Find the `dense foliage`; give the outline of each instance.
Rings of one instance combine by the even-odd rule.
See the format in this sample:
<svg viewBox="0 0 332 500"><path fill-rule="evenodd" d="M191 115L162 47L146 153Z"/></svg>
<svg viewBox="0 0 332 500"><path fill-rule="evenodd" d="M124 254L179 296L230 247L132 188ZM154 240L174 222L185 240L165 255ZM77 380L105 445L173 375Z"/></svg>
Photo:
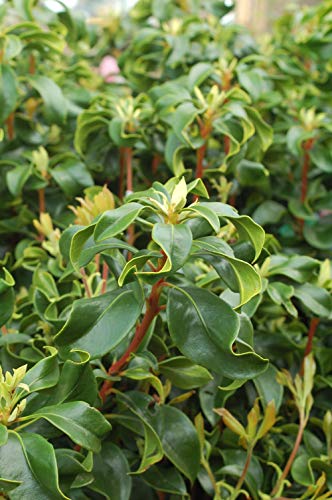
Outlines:
<svg viewBox="0 0 332 500"><path fill-rule="evenodd" d="M321 500L332 497L332 339L331 335L332 159L331 83L332 3L326 0L317 7L285 15L277 22L273 34L256 42L244 28L226 23L229 7L216 0L140 0L126 18L114 17L84 21L65 9L55 15L38 1L10 1L1 6L0 50L0 234L0 497L14 500L107 498L112 500L241 499L263 500L284 498Z"/></svg>

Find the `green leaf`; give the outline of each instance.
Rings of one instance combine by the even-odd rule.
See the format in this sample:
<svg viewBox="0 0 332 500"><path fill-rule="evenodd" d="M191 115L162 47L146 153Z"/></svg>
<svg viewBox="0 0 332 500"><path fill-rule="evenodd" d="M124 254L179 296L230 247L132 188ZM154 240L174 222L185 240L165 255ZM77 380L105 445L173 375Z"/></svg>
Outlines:
<svg viewBox="0 0 332 500"><path fill-rule="evenodd" d="M236 171L237 178L240 184L244 186L256 186L265 185L269 174L268 170L260 163L254 162L244 159L238 164Z"/></svg>
<svg viewBox="0 0 332 500"><path fill-rule="evenodd" d="M179 472L175 468L171 468L160 465L155 465L142 474L142 479L150 486L155 490L173 494L176 495L187 496L187 491L186 486L183 478Z"/></svg>
<svg viewBox="0 0 332 500"><path fill-rule="evenodd" d="M171 272L169 271L175 272L183 266L189 255L192 243L192 234L188 226L184 224L175 224L177 225L162 223L158 223L154 225L152 232L152 240L159 245L167 257L167 259L162 269L154 274L161 274Z"/></svg>
<svg viewBox="0 0 332 500"><path fill-rule="evenodd" d="M11 317L14 311L15 301L15 293L13 288L15 284L15 280L6 268L2 268L1 274L0 281L0 326L4 325Z"/></svg>
<svg viewBox="0 0 332 500"><path fill-rule="evenodd" d="M145 264L147 262L153 258L160 258L160 252L151 252L144 250L140 251L126 263L118 279L118 283L121 288L132 274L138 274L139 271ZM144 273L148 276L153 273L146 272L148 273ZM142 271L140 274L143 275Z"/></svg>
<svg viewBox="0 0 332 500"><path fill-rule="evenodd" d="M146 411L142 409L141 399L143 399L145 405L150 399L149 397L145 397L139 394L139 399L135 398L136 393L132 393L130 397L124 393L116 395L119 399L130 411L135 416L134 420L136 425L137 419L144 432L137 431L144 435L144 445L142 453L141 462L138 469L132 474L140 474L146 471L150 467L161 460L164 455L162 444L156 432L147 419ZM124 421L122 413L119 417L120 423ZM134 417L126 417L127 419L131 419ZM136 428L135 432L137 432Z"/></svg>
<svg viewBox="0 0 332 500"><path fill-rule="evenodd" d="M273 141L273 131L272 127L265 122L262 118L259 112L253 107L245 106L246 111L249 117L254 125L262 146L262 150L265 152L271 145Z"/></svg>
<svg viewBox="0 0 332 500"><path fill-rule="evenodd" d="M7 172L6 176L6 180L8 189L12 195L16 197L21 194L24 186L31 174L32 170L30 166L25 164L23 165L18 165L14 168Z"/></svg>
<svg viewBox="0 0 332 500"><path fill-rule="evenodd" d="M36 498L43 500L69 498L60 491L59 487L56 461L53 446L49 443L41 436L31 433L21 433L20 435L15 432L9 431L8 440L6 444L0 447L0 452L1 474L7 480L18 482L20 483L10 493L11 500L19 500L31 498Z"/></svg>
<svg viewBox="0 0 332 500"><path fill-rule="evenodd" d="M44 419L59 429L69 437L72 441L86 449L98 452L101 447L101 439L111 428L110 424L108 423L99 411L91 407L87 403L80 401L70 402L54 406L48 406L41 409L28 417L35 419Z"/></svg>
<svg viewBox="0 0 332 500"><path fill-rule="evenodd" d="M274 400L275 405L277 412L282 404L284 390L282 385L278 383L276 378L278 371L274 365L270 364L264 373L253 379L256 389L258 393L261 398L264 408L270 401Z"/></svg>
<svg viewBox="0 0 332 500"><path fill-rule="evenodd" d="M0 479L0 492L3 493L3 492L7 493L18 487L21 483L21 481L16 481L8 480L1 478Z"/></svg>
<svg viewBox="0 0 332 500"><path fill-rule="evenodd" d="M218 274L231 289L232 291L240 294L241 301L239 306L244 304L261 291L261 278L254 268L246 262L229 255L229 250L232 252L230 248L219 238L210 236L198 239L194 241L193 250L195 255L201 256L215 268Z"/></svg>
<svg viewBox="0 0 332 500"><path fill-rule="evenodd" d="M53 347L49 346L47 348L51 354L51 355L43 359L38 362L27 372L22 381L24 383L28 385L30 393L47 389L56 385L58 381L59 377L59 369L57 357L57 350Z"/></svg>
<svg viewBox="0 0 332 500"><path fill-rule="evenodd" d="M171 124L176 135L181 141L186 143L190 146L192 146L187 130L199 113L198 109L190 102L185 102L180 104L173 113L171 119Z"/></svg>
<svg viewBox="0 0 332 500"><path fill-rule="evenodd" d="M246 460L246 452L239 449L231 449L227 450L222 450L221 453L224 459L225 466L220 469L220 473L223 475L228 475L239 478L241 476ZM245 482L254 500L259 500L258 491L262 488L264 477L263 469L257 457L253 456L246 475L245 478Z"/></svg>
<svg viewBox="0 0 332 500"><path fill-rule="evenodd" d="M96 297L84 299L80 299L74 302L71 313L69 318L63 327L55 337L55 343L59 346L69 346L73 349L86 351L94 358L100 357L114 349L129 333L134 326L141 313L143 305L143 300L142 292L137 286L131 285L104 294Z"/></svg>
<svg viewBox="0 0 332 500"><path fill-rule="evenodd" d="M297 157L299 155L303 154L302 147L302 143L306 140L312 137L312 132L306 130L300 126L297 125L290 128L287 134L287 145L292 154Z"/></svg>
<svg viewBox="0 0 332 500"><path fill-rule="evenodd" d="M176 386L182 389L187 390L200 387L206 384L213 378L207 369L194 363L190 360L182 356L178 356L161 362L159 364L159 371L173 383Z"/></svg>
<svg viewBox="0 0 332 500"><path fill-rule="evenodd" d="M175 407L164 405L157 408L152 423L161 441L164 452L166 456L175 466L182 473L192 482L196 479L200 465L200 445L196 429L186 415Z"/></svg>
<svg viewBox="0 0 332 500"><path fill-rule="evenodd" d="M234 353L232 348L239 330L239 319L237 315L228 304L207 290L192 287L180 288L175 287L170 290L167 305L167 320L171 336L176 346L186 357L210 369L234 379L252 378L264 371L268 362L252 351L239 354Z"/></svg>
<svg viewBox="0 0 332 500"><path fill-rule="evenodd" d="M271 282L267 288L267 292L270 297L276 304L284 306L289 314L297 318L297 310L292 303L290 299L294 294L294 287L291 286L284 283L278 282Z"/></svg>
<svg viewBox="0 0 332 500"><path fill-rule="evenodd" d="M15 109L18 97L17 87L15 74L9 65L5 64L0 64L0 123L4 122L9 115Z"/></svg>
<svg viewBox="0 0 332 500"><path fill-rule="evenodd" d="M284 255L275 255L271 256L268 268L268 276L281 275L285 276L299 283L310 281L313 277L315 273L319 271L320 265L318 261L310 257L299 255L290 256Z"/></svg>
<svg viewBox="0 0 332 500"><path fill-rule="evenodd" d="M298 298L306 308L319 317L328 318L331 316L332 306L332 297L326 290L322 288L309 283L306 283L302 285L295 288L294 292L294 296Z"/></svg>
<svg viewBox="0 0 332 500"><path fill-rule="evenodd" d="M272 200L266 200L258 206L252 215L253 220L258 224L264 226L270 224L274 224L278 223L285 214L286 214L287 210L285 206L279 203Z"/></svg>
<svg viewBox="0 0 332 500"><path fill-rule="evenodd" d="M8 434L7 427L4 425L0 423L0 447L6 443L8 439Z"/></svg>
<svg viewBox="0 0 332 500"><path fill-rule="evenodd" d="M106 239L111 238L121 233L131 225L139 214L147 207L134 202L132 203L128 203L116 209L104 212L98 221L95 226L94 235L95 241L98 243Z"/></svg>
<svg viewBox="0 0 332 500"><path fill-rule="evenodd" d="M197 86L199 87L213 72L214 70L212 65L208 63L202 62L200 62L191 67L188 77L188 87L192 90Z"/></svg>
<svg viewBox="0 0 332 500"><path fill-rule="evenodd" d="M100 452L94 456L93 472L94 480L92 484L89 487L93 490L103 495L109 500L115 499L120 500L129 500L131 492L132 482L130 475L129 476L130 470L126 457L119 447L112 443L104 442Z"/></svg>
<svg viewBox="0 0 332 500"><path fill-rule="evenodd" d="M59 86L51 79L43 75L33 75L28 77L29 82L37 91L41 96L43 100L45 117L48 122L57 124L58 125L62 125L66 121L67 115L67 102Z"/></svg>
<svg viewBox="0 0 332 500"><path fill-rule="evenodd" d="M93 185L94 183L93 179L88 169L84 163L80 161L75 157L70 156L63 158L58 162L55 165L50 171L52 177L66 195L72 197L76 196L81 193L82 189Z"/></svg>
<svg viewBox="0 0 332 500"><path fill-rule="evenodd" d="M116 238L109 238L100 243L95 243L93 236L94 224L87 227L84 227L75 233L72 238L70 245L70 259L73 265L77 269L87 266L90 261L98 254L110 249L125 249L135 254L137 250L126 242Z"/></svg>
<svg viewBox="0 0 332 500"><path fill-rule="evenodd" d="M186 170L182 159L184 151L186 151L188 146L183 144L180 140L175 133L169 133L167 139L165 147L165 160L168 165L175 176L180 176L184 174Z"/></svg>
<svg viewBox="0 0 332 500"><path fill-rule="evenodd" d="M199 204L195 204L191 206L190 206L182 211L182 212L186 213L187 212L191 212L201 217L207 221L210 225L214 232L217 233L220 229L220 222L218 216L207 206L202 206Z"/></svg>
<svg viewBox="0 0 332 500"><path fill-rule="evenodd" d="M265 230L249 217L245 215L241 216L230 206L222 203L214 202L201 202L199 205L206 206L215 212L218 217L229 219L233 223L237 230L241 239L250 242L254 249L255 253L254 261L258 258L261 252L265 242Z"/></svg>

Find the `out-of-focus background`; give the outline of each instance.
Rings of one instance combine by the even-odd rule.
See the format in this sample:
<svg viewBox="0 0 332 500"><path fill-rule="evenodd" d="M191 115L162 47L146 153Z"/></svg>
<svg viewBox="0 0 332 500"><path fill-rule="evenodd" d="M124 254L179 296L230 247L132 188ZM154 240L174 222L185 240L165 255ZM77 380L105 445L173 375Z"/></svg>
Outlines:
<svg viewBox="0 0 332 500"><path fill-rule="evenodd" d="M321 0L229 0L229 6L234 5L234 10L228 20L235 21L250 28L256 34L264 33L269 30L275 20L287 9L293 9L300 6L319 4ZM93 16L112 11L119 12L126 12L135 4L137 0L62 0L62 2L70 8L80 11L88 16ZM55 0L46 0L45 3L55 10L59 7L59 3Z"/></svg>

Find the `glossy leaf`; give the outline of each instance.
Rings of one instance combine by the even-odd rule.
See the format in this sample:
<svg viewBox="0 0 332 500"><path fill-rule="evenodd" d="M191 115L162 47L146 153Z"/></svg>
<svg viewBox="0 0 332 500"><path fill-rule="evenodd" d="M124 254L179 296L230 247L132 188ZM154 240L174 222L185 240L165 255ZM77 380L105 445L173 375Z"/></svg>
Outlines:
<svg viewBox="0 0 332 500"><path fill-rule="evenodd" d="M120 500L129 500L131 492L132 482L131 478L129 474L130 471L127 459L121 449L112 443L105 442L100 452L94 456L94 463L93 470L94 480L90 487L92 489L103 495L110 500L115 497Z"/></svg>
<svg viewBox="0 0 332 500"><path fill-rule="evenodd" d="M200 447L196 429L186 415L176 408L164 405L159 408L153 418L153 424L160 439L166 456L192 483L197 476L200 464Z"/></svg>
<svg viewBox="0 0 332 500"><path fill-rule="evenodd" d="M1 471L3 478L13 481L20 482L10 493L10 497L14 500L36 496L42 500L52 498L56 499L69 498L60 491L58 481L56 461L53 446L44 439L43 437L33 433L23 433L19 435L10 430L7 443L0 447L0 455Z"/></svg>
<svg viewBox="0 0 332 500"><path fill-rule="evenodd" d="M54 406L48 406L41 409L29 416L34 419L45 419L68 436L75 443L89 450L96 452L100 451L101 443L101 439L111 428L110 424L106 421L99 411L91 407L87 403L76 401L78 402L69 402Z"/></svg>
<svg viewBox="0 0 332 500"><path fill-rule="evenodd" d="M247 378L253 377L264 371L268 362L253 352L238 354L234 353L232 347L233 343L236 339L239 329L239 320L237 315L228 304L214 295L209 291L192 287L172 288L169 293L167 308L167 321L173 341L180 351L187 357L195 362L224 375L228 376L232 379Z"/></svg>
<svg viewBox="0 0 332 500"><path fill-rule="evenodd" d="M56 345L60 347L68 346L72 349L76 349L89 352L92 358L96 358L105 354L113 349L127 336L135 324L142 311L143 303L142 291L138 288L129 285L120 289L96 297L78 300L74 302L70 317L55 338Z"/></svg>

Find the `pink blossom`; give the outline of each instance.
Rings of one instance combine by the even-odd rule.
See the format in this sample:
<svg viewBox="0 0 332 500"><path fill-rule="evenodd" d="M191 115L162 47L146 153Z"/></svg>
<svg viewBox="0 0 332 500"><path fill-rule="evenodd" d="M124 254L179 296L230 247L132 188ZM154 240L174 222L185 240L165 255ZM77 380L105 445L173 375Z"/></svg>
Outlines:
<svg viewBox="0 0 332 500"><path fill-rule="evenodd" d="M120 72L119 65L118 67L117 61L113 56L107 55L102 60L99 66L99 74L103 77L106 82L111 83L118 82L123 79L122 78L117 76Z"/></svg>

